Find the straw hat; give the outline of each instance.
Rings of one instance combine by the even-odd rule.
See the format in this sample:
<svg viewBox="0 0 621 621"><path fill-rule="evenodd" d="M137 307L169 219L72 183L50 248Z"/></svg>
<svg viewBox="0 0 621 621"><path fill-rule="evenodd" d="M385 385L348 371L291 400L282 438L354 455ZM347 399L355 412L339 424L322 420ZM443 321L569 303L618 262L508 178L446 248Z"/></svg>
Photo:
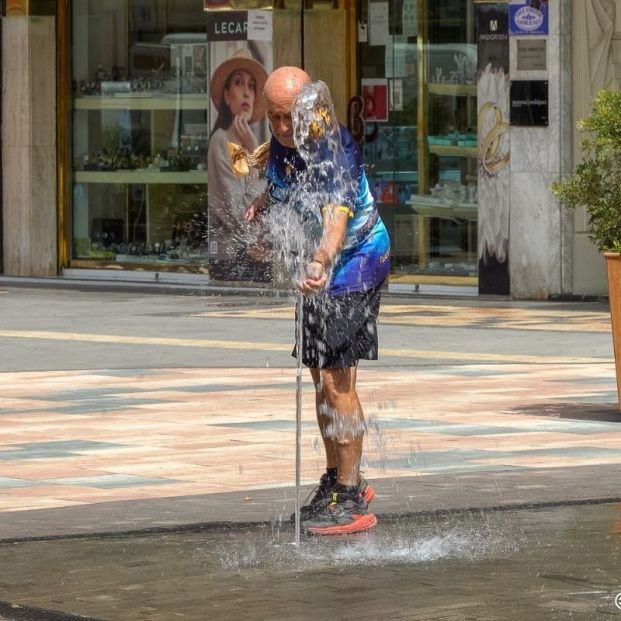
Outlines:
<svg viewBox="0 0 621 621"><path fill-rule="evenodd" d="M256 88L253 112L249 122L254 123L263 117L265 113L265 103L263 95L263 90L267 77L267 73L264 67L250 55L249 50L243 48L236 51L232 57L221 64L217 67L212 76L210 83L210 96L218 111L223 103L224 89L227 80L231 74L238 70L242 70L246 71L252 75L256 82Z"/></svg>

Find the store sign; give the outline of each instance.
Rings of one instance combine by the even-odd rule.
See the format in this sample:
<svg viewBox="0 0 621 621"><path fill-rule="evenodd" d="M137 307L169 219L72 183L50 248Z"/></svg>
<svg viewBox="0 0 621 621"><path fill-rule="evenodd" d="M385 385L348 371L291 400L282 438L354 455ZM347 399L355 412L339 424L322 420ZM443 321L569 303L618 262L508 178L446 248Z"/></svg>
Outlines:
<svg viewBox="0 0 621 621"><path fill-rule="evenodd" d="M509 6L506 2L476 3L478 63L477 96L478 106L478 194L479 216L478 228L479 250L478 260L479 274L479 293L484 294L508 295L510 291L509 264L509 222L511 187L510 162L509 90L510 86L509 73L510 64L509 41Z"/></svg>
<svg viewBox="0 0 621 621"><path fill-rule="evenodd" d="M517 39L517 70L521 71L538 70L546 71L547 67L547 39Z"/></svg>
<svg viewBox="0 0 621 621"><path fill-rule="evenodd" d="M212 12L207 14L207 35L208 41L243 41L248 39L248 12L244 11L227 11L225 12Z"/></svg>
<svg viewBox="0 0 621 621"><path fill-rule="evenodd" d="M498 4L478 5L477 10L477 32L478 68L482 73L489 64L496 69L501 68L507 75L509 71L509 48L508 25L508 13L505 5Z"/></svg>
<svg viewBox="0 0 621 621"><path fill-rule="evenodd" d="M540 127L547 127L549 116L549 92L548 81L514 81L511 83L510 100L511 109L510 116L510 122L512 126Z"/></svg>
<svg viewBox="0 0 621 621"><path fill-rule="evenodd" d="M509 35L547 35L549 31L549 11L548 0L511 0L509 11Z"/></svg>

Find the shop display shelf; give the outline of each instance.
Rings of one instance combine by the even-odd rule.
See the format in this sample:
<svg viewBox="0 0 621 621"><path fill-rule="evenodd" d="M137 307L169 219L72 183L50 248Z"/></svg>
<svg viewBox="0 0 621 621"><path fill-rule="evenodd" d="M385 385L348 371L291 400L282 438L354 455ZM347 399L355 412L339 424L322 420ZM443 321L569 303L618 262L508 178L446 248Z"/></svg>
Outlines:
<svg viewBox="0 0 621 621"><path fill-rule="evenodd" d="M467 147L455 145L429 145L429 152L441 156L471 157L478 157L478 147Z"/></svg>
<svg viewBox="0 0 621 621"><path fill-rule="evenodd" d="M165 172L157 170L125 170L121 171L75 171L73 180L77 183L130 184L201 184L206 186L207 182L207 171L203 170L199 171Z"/></svg>
<svg viewBox="0 0 621 621"><path fill-rule="evenodd" d="M74 102L74 110L197 110L207 110L209 103L208 94L175 94L167 95L159 93L140 93L135 95L95 96L75 97Z"/></svg>
<svg viewBox="0 0 621 621"><path fill-rule="evenodd" d="M477 96L477 84L464 84L442 83L428 83L428 90L430 94L449 96Z"/></svg>
<svg viewBox="0 0 621 621"><path fill-rule="evenodd" d="M476 203L448 203L427 195L412 195L411 199L407 202L419 216L456 219L477 220L478 206Z"/></svg>

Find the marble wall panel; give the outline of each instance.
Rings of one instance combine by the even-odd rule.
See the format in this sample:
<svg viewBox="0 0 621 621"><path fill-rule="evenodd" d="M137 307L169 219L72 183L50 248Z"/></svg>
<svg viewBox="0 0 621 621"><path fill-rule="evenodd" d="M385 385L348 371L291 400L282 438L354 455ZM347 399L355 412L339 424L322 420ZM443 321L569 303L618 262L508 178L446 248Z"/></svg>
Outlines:
<svg viewBox="0 0 621 621"><path fill-rule="evenodd" d="M561 104L563 97L561 90L560 57L560 48L561 40L559 36L547 37L547 55L548 71L512 71L512 80L547 80L549 85L549 123L547 127L511 127L511 148L512 170L519 172L537 171L554 172L561 170L561 159L563 150L571 151L571 146L561 144L561 121L562 117ZM516 42L512 41L512 48L516 47Z"/></svg>
<svg viewBox="0 0 621 621"><path fill-rule="evenodd" d="M3 145L2 157L3 175L2 193L3 209L3 261L5 273L9 275L29 275L30 240L31 232L30 222L31 208L30 200L31 192L30 172L31 168L31 155L29 146L15 146Z"/></svg>
<svg viewBox="0 0 621 621"><path fill-rule="evenodd" d="M30 43L32 63L30 69L30 88L33 105L31 109L31 144L51 146L56 144L56 85L55 80L56 70L55 47L55 18L43 17L37 17L31 19Z"/></svg>
<svg viewBox="0 0 621 621"><path fill-rule="evenodd" d="M573 242L573 214L560 206L550 193L549 186L552 181L571 170L573 125L571 99L571 0L562 0L550 4L550 34L547 38L547 71L517 71L517 36L511 40L511 80L547 80L549 85L549 123L547 127L511 127L511 174L510 251L511 292L514 297L541 298L571 291L573 284L572 272Z"/></svg>
<svg viewBox="0 0 621 621"><path fill-rule="evenodd" d="M561 279L563 271L567 266L562 263L561 242L562 215L560 207L548 192L547 188L555 176L549 173L524 172L518 173L512 171L511 186L512 206L510 228L510 260L511 296L517 298L544 299L551 295L562 293Z"/></svg>
<svg viewBox="0 0 621 621"><path fill-rule="evenodd" d="M28 42L28 18L16 18L10 19L3 18L2 23L2 95L3 99L2 114L2 144L13 146L26 145L30 144L30 121L28 113L30 98L30 83L29 76L30 50Z"/></svg>
<svg viewBox="0 0 621 621"><path fill-rule="evenodd" d="M48 276L56 274L57 258L56 124L56 43L55 20L51 17L11 17L2 20L3 42L3 129L2 134L3 152L2 167L3 189L3 263L5 274L21 276Z"/></svg>
<svg viewBox="0 0 621 621"><path fill-rule="evenodd" d="M30 246L30 272L39 276L57 276L57 234L56 169L56 145L46 146L32 146L31 151L31 223Z"/></svg>

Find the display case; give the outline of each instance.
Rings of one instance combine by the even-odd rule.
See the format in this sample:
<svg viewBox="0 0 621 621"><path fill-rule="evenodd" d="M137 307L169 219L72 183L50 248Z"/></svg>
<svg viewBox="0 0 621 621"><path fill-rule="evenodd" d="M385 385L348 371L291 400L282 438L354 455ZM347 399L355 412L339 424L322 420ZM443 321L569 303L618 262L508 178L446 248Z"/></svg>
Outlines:
<svg viewBox="0 0 621 621"><path fill-rule="evenodd" d="M207 263L207 154L208 132L207 49L203 13L185 2L140 2L136 0L86 0L72 4L73 45L72 106L72 183L71 256L73 265L96 262L173 264L186 263L200 270ZM188 32L188 12L195 12L195 32Z"/></svg>
<svg viewBox="0 0 621 621"><path fill-rule="evenodd" d="M361 45L362 69L361 82L385 78L389 95L389 114L386 122L368 120L365 153L371 183L383 217L391 233L393 273L418 277L417 282L452 282L456 279L465 284L475 284L477 272L477 161L478 157L476 87L476 55L474 9L471 0L403 0L390 5L389 33L384 46L377 45L377 32ZM369 24L369 32L378 25Z"/></svg>

